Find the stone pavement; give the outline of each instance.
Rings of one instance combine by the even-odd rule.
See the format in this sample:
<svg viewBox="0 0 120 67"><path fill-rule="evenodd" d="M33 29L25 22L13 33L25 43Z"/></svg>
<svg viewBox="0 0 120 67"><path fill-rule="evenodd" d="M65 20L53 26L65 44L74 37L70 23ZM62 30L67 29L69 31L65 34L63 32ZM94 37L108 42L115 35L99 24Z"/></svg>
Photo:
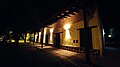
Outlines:
<svg viewBox="0 0 120 67"><path fill-rule="evenodd" d="M86 64L85 59L85 54L81 53L74 52L62 49L60 49L50 46L43 46L43 48L41 48L41 45L37 43L36 43L33 45L32 44L32 43L30 44L35 47L38 49L41 49L53 55L62 59L67 60L67 61L72 63L78 67L103 67L97 64L94 63L100 59L96 57L97 58L93 57L95 58L91 57L92 63L90 64ZM94 61L93 62L93 60L94 60Z"/></svg>

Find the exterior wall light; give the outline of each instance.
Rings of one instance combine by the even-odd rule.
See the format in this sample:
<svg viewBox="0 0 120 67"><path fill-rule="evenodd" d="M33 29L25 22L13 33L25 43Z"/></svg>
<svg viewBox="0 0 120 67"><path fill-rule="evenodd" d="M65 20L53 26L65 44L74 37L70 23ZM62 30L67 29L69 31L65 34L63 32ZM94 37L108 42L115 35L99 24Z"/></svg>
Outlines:
<svg viewBox="0 0 120 67"><path fill-rule="evenodd" d="M67 40L71 38L69 29L70 29L71 24L66 24L64 27L65 31L66 29L65 36L66 41Z"/></svg>
<svg viewBox="0 0 120 67"><path fill-rule="evenodd" d="M65 30L69 30L69 29L71 25L72 24L65 24L64 27Z"/></svg>

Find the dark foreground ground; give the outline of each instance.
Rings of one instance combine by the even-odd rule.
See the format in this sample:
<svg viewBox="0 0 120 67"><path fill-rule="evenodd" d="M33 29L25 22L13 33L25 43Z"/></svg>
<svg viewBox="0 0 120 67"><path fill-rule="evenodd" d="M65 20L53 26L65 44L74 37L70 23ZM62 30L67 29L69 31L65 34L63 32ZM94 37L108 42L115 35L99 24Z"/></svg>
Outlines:
<svg viewBox="0 0 120 67"><path fill-rule="evenodd" d="M47 53L42 50L39 50L34 47L23 44L22 44L20 45L16 48L13 47L15 46L10 45L12 46L1 48L0 51L0 67L74 67L76 66L71 63L66 61L53 56Z"/></svg>

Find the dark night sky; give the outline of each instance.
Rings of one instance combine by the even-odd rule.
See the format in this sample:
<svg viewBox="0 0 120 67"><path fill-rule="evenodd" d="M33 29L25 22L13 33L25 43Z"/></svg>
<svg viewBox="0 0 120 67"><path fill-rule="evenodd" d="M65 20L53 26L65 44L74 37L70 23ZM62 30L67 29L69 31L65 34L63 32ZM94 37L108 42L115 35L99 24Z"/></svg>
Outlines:
<svg viewBox="0 0 120 67"><path fill-rule="evenodd" d="M33 27L38 24L45 23L45 21L49 19L52 16L62 9L64 7L70 3L74 1L72 0L2 0L0 3L0 25L1 29L8 27L12 27L17 29L18 27L18 29L22 28L22 30L25 29L30 29L28 28Z"/></svg>
<svg viewBox="0 0 120 67"><path fill-rule="evenodd" d="M103 24L106 34L109 34L110 29L109 31L110 28L115 28L116 32L116 33L120 33L119 30L120 32L120 19L119 21L120 17L120 6L119 8L120 4L118 0L99 0L100 14L101 12L100 17L101 15L101 20Z"/></svg>
<svg viewBox="0 0 120 67"><path fill-rule="evenodd" d="M27 29L28 29L32 27L32 28L36 25L42 23L43 23L52 16L56 14L56 12L57 12L64 8L65 7L67 7L67 5L74 2L74 0L1 0L0 3L0 29L2 29L7 27L20 28L18 29L23 28L20 30ZM97 0L98 4L98 5L100 8L100 15L103 23L106 28L110 26L114 26L115 28L115 26L119 27L120 26L119 23L119 18L120 14L119 3L117 0L108 0L110 1L104 0Z"/></svg>
<svg viewBox="0 0 120 67"><path fill-rule="evenodd" d="M110 1L112 0L108 1L104 1L102 2L101 0L101 5L99 6L101 6L100 10L101 8L100 12L101 11L103 16L105 19L104 20L109 22L113 22L112 21L115 22L119 22L120 10L120 6L119 8L120 4L119 6L120 3L118 1L114 0ZM113 24L115 23L111 23Z"/></svg>

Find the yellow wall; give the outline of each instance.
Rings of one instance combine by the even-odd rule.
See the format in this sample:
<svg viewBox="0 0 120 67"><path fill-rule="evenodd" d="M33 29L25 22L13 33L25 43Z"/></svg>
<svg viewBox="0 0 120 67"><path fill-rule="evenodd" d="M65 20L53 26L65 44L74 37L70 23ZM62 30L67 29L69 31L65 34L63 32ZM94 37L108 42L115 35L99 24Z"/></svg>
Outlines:
<svg viewBox="0 0 120 67"><path fill-rule="evenodd" d="M49 44L53 44L53 30L55 29L51 28L47 29L49 30L48 34L49 32L48 37L48 42Z"/></svg>
<svg viewBox="0 0 120 67"><path fill-rule="evenodd" d="M83 28L83 21L79 21L82 20L80 18L83 18L79 16L82 15L81 14L78 14L74 15L70 16L72 17L64 18L55 23L50 26L52 26L54 30L53 33L57 33L62 32L64 33L60 33L60 39L61 43L60 41L61 45L66 46L72 46L79 47L80 45L79 46L80 42L80 37L79 39L80 35L79 37L79 31L76 29ZM70 24L71 25L69 31L67 33L69 32L70 36L70 39L66 39L66 37L67 35L68 37L68 33L66 36L66 31L64 28L64 27L66 24ZM73 40L78 40L78 43L73 43ZM77 18L79 17L79 19Z"/></svg>
<svg viewBox="0 0 120 67"><path fill-rule="evenodd" d="M102 34L103 36L102 29L99 18L97 10L96 10L92 19L89 20L89 24L90 28L92 26L98 26L94 28L92 28L92 36L93 48L95 49L99 49L102 54L103 51L103 45L102 41L103 43L102 39L103 41L102 37L103 38Z"/></svg>
<svg viewBox="0 0 120 67"><path fill-rule="evenodd" d="M38 42L40 43L41 36L41 32L39 32L39 36L38 39L39 37Z"/></svg>
<svg viewBox="0 0 120 67"><path fill-rule="evenodd" d="M60 37L61 43L60 41L61 45L68 46L79 47L80 45L80 31L76 29L84 28L84 26L83 15L80 13L76 13L76 15L72 15L71 17L64 18L59 20L50 26L54 29L53 32L53 33L57 33L62 32L64 33L60 33ZM98 26L96 28L92 28L92 37L93 47L94 49L98 49L101 50L102 53L103 49L102 38L101 25L100 24L98 15L97 10L96 10L93 17L90 19L89 18L89 23L88 23L90 28L92 26ZM70 28L67 30L67 34L69 31L70 37L70 38L66 40L66 29L64 29L64 27L66 24L70 24ZM73 43L73 40L78 40L78 43ZM50 42L50 36L49 37L49 43L53 44L53 41ZM48 32L46 33L50 35L50 33L51 32ZM49 29L50 31L50 28Z"/></svg>

